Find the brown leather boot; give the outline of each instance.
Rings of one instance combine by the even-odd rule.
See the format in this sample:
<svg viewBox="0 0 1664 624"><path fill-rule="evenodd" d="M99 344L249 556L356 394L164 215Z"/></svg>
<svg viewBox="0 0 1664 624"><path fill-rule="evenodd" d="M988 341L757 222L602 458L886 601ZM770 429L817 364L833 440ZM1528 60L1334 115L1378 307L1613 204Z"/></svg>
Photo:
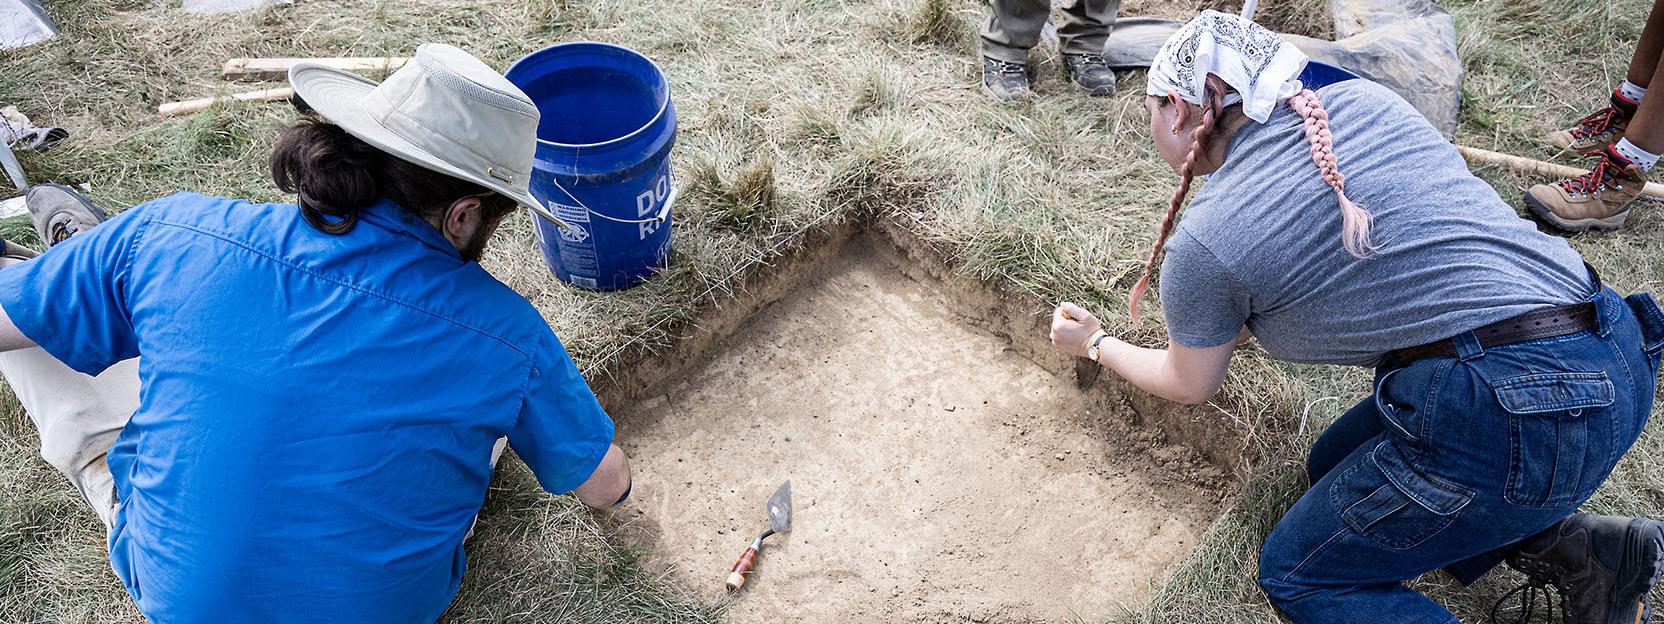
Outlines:
<svg viewBox="0 0 1664 624"><path fill-rule="evenodd" d="M1591 230L1610 231L1620 229L1627 217L1629 206L1641 193L1646 183L1646 174L1609 145L1598 153L1600 159L1592 171L1581 176L1565 179L1552 184L1541 184L1530 187L1525 196L1525 202L1532 211L1543 220L1561 229L1576 232Z"/></svg>
<svg viewBox="0 0 1664 624"><path fill-rule="evenodd" d="M1613 144L1622 138L1630 120L1636 113L1638 102L1627 99L1620 92L1612 93L1610 105L1581 119L1572 127L1551 133L1544 139L1560 148L1572 150L1584 155L1592 155Z"/></svg>

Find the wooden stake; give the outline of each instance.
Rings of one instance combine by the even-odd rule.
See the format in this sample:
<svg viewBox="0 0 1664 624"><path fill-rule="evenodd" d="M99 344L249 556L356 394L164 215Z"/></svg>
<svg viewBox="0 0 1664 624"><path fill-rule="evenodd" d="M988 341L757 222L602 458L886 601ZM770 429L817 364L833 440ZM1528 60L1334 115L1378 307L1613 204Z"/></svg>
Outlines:
<svg viewBox="0 0 1664 624"><path fill-rule="evenodd" d="M234 58L227 61L223 68L223 77L228 80L258 81L265 80L286 80L289 69L298 63L305 62L318 63L346 71L360 72L396 69L403 66L410 59L406 57L338 57L334 58Z"/></svg>
<svg viewBox="0 0 1664 624"><path fill-rule="evenodd" d="M293 89L288 87L246 92L227 96L203 98L178 102L165 103L158 107L158 113L162 116L167 117L190 114L205 110L217 104L239 101L258 101L262 102L287 99L293 95Z"/></svg>
<svg viewBox="0 0 1664 624"><path fill-rule="evenodd" d="M1566 178L1584 175L1588 170L1497 152L1465 146L1457 145L1459 151L1470 164L1499 166L1524 173L1554 178ZM1664 198L1664 185L1648 181L1641 194L1654 198Z"/></svg>

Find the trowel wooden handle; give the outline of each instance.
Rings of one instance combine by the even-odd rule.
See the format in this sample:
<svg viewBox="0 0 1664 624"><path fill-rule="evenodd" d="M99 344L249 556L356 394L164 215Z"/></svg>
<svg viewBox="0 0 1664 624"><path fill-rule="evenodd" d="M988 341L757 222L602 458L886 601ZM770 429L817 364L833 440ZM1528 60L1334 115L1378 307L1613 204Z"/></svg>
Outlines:
<svg viewBox="0 0 1664 624"><path fill-rule="evenodd" d="M746 583L746 576L752 572L758 555L758 549L754 547L748 547L736 562L727 578L726 585L730 591L739 590Z"/></svg>

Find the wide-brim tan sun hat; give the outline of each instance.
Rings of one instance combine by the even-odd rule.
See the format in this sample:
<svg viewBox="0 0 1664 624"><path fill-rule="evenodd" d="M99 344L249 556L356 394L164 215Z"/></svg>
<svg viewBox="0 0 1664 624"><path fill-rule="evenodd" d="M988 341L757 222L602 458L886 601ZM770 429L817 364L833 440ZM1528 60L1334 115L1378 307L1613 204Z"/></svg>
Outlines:
<svg viewBox="0 0 1664 624"><path fill-rule="evenodd" d="M471 182L510 198L556 224L562 223L528 191L540 116L537 107L525 93L480 60L455 47L431 43L420 46L411 60L380 84L356 74L316 63L300 62L289 70L289 80L299 98L322 118L372 146L398 158L439 173Z"/></svg>

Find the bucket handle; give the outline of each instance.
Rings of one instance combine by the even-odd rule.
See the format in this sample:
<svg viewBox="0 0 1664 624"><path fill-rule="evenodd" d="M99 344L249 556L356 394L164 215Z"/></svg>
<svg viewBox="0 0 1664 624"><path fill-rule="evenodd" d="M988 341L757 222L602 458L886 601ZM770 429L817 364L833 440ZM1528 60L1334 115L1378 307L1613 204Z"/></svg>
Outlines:
<svg viewBox="0 0 1664 624"><path fill-rule="evenodd" d="M590 214L605 220L627 224L663 223L669 216L673 204L679 194L679 188L672 186L659 212L653 217L642 219L621 219L604 214L589 207L581 200L565 188L556 180L550 179L555 187ZM556 223L562 230L570 227L563 223Z"/></svg>

